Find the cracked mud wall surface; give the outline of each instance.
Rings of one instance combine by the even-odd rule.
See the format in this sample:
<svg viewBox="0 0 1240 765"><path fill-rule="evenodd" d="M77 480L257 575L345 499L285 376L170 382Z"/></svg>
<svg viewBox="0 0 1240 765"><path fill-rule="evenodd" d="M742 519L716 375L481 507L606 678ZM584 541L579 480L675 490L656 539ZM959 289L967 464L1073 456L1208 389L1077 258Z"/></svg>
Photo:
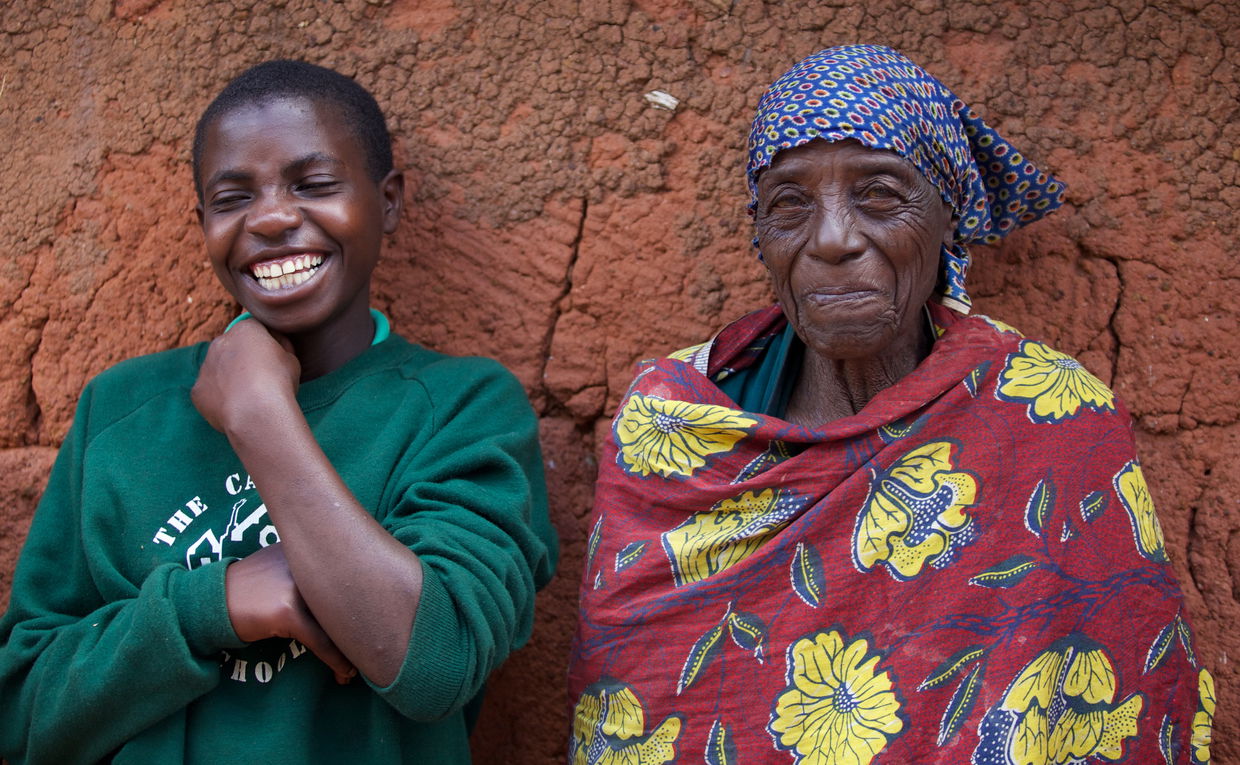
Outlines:
<svg viewBox="0 0 1240 765"><path fill-rule="evenodd" d="M1219 680L1216 761L1240 763L1240 707L1233 702L1240 644L1240 415L1237 236L1240 218L1240 9L1234 1L1022 3L883 0L764 4L753 0L564 0L487 3L452 0L217 2L130 0L42 3L14 0L0 6L0 250L0 604L7 602L12 565L85 380L123 358L213 337L237 310L207 268L194 218L188 147L195 117L229 76L266 57L300 57L340 69L370 87L386 110L409 185L405 222L386 247L373 298L403 334L439 350L496 356L522 379L540 416L554 520L564 542L560 574L540 598L535 638L494 677L474 747L479 762L562 762L568 733L564 673L599 445L636 360L705 339L722 323L770 300L762 269L752 256L742 169L744 141L753 107L768 83L804 54L840 42L871 41L896 46L940 77L1026 153L1070 185L1066 208L994 248L977 248L971 281L978 309L1072 353L1117 390L1135 415L1139 448L1198 637L1198 654ZM642 96L658 88L680 99L675 112L653 108Z"/></svg>

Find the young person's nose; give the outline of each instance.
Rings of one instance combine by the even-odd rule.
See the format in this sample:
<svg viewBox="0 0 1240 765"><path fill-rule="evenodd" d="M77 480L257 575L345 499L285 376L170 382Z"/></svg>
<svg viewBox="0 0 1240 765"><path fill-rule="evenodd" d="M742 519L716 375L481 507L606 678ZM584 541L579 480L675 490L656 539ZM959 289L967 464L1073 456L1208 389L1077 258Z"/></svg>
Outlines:
<svg viewBox="0 0 1240 765"><path fill-rule="evenodd" d="M246 228L248 232L267 239L275 239L300 226L303 220L303 215L296 202L287 192L275 190L262 193L255 201L246 218Z"/></svg>

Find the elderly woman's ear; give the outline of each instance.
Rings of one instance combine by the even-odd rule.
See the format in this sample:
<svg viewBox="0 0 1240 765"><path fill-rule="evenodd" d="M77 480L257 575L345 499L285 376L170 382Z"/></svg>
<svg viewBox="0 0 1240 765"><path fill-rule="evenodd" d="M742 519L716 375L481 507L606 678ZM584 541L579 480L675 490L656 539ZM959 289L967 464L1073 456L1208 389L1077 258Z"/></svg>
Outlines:
<svg viewBox="0 0 1240 765"><path fill-rule="evenodd" d="M942 243L944 247L950 250L954 244L956 231L958 227L960 219L958 215L954 214L950 218L947 229L944 232Z"/></svg>

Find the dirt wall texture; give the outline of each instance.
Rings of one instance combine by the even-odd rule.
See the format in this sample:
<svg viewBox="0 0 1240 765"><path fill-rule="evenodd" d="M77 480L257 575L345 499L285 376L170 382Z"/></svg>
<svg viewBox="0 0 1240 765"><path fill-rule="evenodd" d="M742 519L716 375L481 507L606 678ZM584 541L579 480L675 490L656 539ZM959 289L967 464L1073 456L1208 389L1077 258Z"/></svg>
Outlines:
<svg viewBox="0 0 1240 765"><path fill-rule="evenodd" d="M298 57L341 69L370 87L385 108L409 182L406 221L388 244L373 297L399 331L438 350L496 356L519 375L540 415L555 523L564 541L561 573L541 597L536 635L495 677L475 747L480 762L562 762L568 730L563 678L599 441L636 360L702 340L722 323L769 300L762 270L752 255L742 172L744 139L756 100L769 82L805 53L845 41L892 44L935 73L1027 153L1070 185L1066 208L997 248L977 250L971 285L979 309L1078 356L1125 399L1137 419L1139 446L1199 640L1198 653L1219 679L1216 761L1240 763L1240 707L1232 702L1240 640L1240 422L1237 230L1240 225L1240 9L1235 1L1068 0L1061 3L912 0L764 3L757 0L342 0L85 0L50 4L8 0L0 10L0 393L0 605L7 601L12 565L84 381L119 359L213 337L237 310L208 270L194 218L188 149L193 123L214 92L242 68L270 57ZM657 89L680 100L674 111L655 107L643 97Z"/></svg>

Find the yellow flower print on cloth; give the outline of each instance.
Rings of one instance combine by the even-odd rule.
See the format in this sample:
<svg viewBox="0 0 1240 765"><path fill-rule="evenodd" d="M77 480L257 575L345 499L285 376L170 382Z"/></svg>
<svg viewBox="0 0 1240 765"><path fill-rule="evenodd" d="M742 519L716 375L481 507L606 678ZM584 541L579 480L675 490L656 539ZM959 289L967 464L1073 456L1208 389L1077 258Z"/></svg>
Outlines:
<svg viewBox="0 0 1240 765"><path fill-rule="evenodd" d="M706 464L709 456L729 453L757 422L740 411L724 407L663 399L634 392L625 404L615 423L614 434L619 450L617 461L628 473L644 477L653 473L666 477L688 477Z"/></svg>
<svg viewBox="0 0 1240 765"><path fill-rule="evenodd" d="M998 704L987 712L979 728L979 743L972 760L975 765L1023 764L1030 765L1116 761L1123 757L1124 741L1138 734L1137 722L1144 704L1144 695L1135 692L1117 703L1118 686L1113 664L1105 649L1079 632L1058 641L1036 657L1016 676Z"/></svg>
<svg viewBox="0 0 1240 765"><path fill-rule="evenodd" d="M675 743L680 734L681 720L677 715L668 716L650 734L645 734L645 710L632 689L623 683L608 678L585 689L574 710L568 760L574 765L663 765L676 759Z"/></svg>
<svg viewBox="0 0 1240 765"><path fill-rule="evenodd" d="M706 347L707 343L698 343L667 354L667 358L677 360L688 363L692 360Z"/></svg>
<svg viewBox="0 0 1240 765"><path fill-rule="evenodd" d="M789 492L766 489L761 491L747 491L738 496L722 500L706 511L695 513L680 525L662 535L662 545L671 563L676 587L700 581L725 570L749 557L787 525L806 504L806 500Z"/></svg>
<svg viewBox="0 0 1240 765"><path fill-rule="evenodd" d="M1192 747L1192 763L1196 764L1210 763L1210 746L1212 742L1212 730L1216 699L1213 679L1209 672L1202 668L1199 674L1199 704L1193 720L1191 743Z"/></svg>
<svg viewBox="0 0 1240 765"><path fill-rule="evenodd" d="M1127 512L1133 529L1135 545L1142 556L1153 561L1164 562L1168 560L1165 549L1165 542L1148 487L1139 464L1135 459L1125 464L1113 479L1113 485L1121 503Z"/></svg>
<svg viewBox="0 0 1240 765"><path fill-rule="evenodd" d="M1084 408L1100 411L1115 411L1115 395L1100 380L1090 373L1076 360L1037 341L1023 340L1017 353L1009 354L995 394L998 400L1027 404L1027 415L1033 423L1056 423L1075 416Z"/></svg>
<svg viewBox="0 0 1240 765"><path fill-rule="evenodd" d="M974 316L988 324L997 331L1001 333L1008 333L1023 337L1023 333L1019 330L1004 322L982 314L975 314Z"/></svg>
<svg viewBox="0 0 1240 765"><path fill-rule="evenodd" d="M841 631L834 629L816 633L796 641L787 651L787 688L778 695L768 728L778 749L791 751L797 765L867 765L905 729L906 722L900 714L902 703L889 671L878 671L882 655L871 650L866 639L849 640Z"/></svg>
<svg viewBox="0 0 1240 765"><path fill-rule="evenodd" d="M917 576L927 563L941 568L954 560L956 552L975 538L972 519L965 511L975 503L979 490L979 481L969 472L957 471L952 452L960 447L955 442L944 440L927 443L903 456L887 470L874 475L867 498L856 522L853 549L854 563L860 571L867 572L882 563L895 579L903 581Z"/></svg>

